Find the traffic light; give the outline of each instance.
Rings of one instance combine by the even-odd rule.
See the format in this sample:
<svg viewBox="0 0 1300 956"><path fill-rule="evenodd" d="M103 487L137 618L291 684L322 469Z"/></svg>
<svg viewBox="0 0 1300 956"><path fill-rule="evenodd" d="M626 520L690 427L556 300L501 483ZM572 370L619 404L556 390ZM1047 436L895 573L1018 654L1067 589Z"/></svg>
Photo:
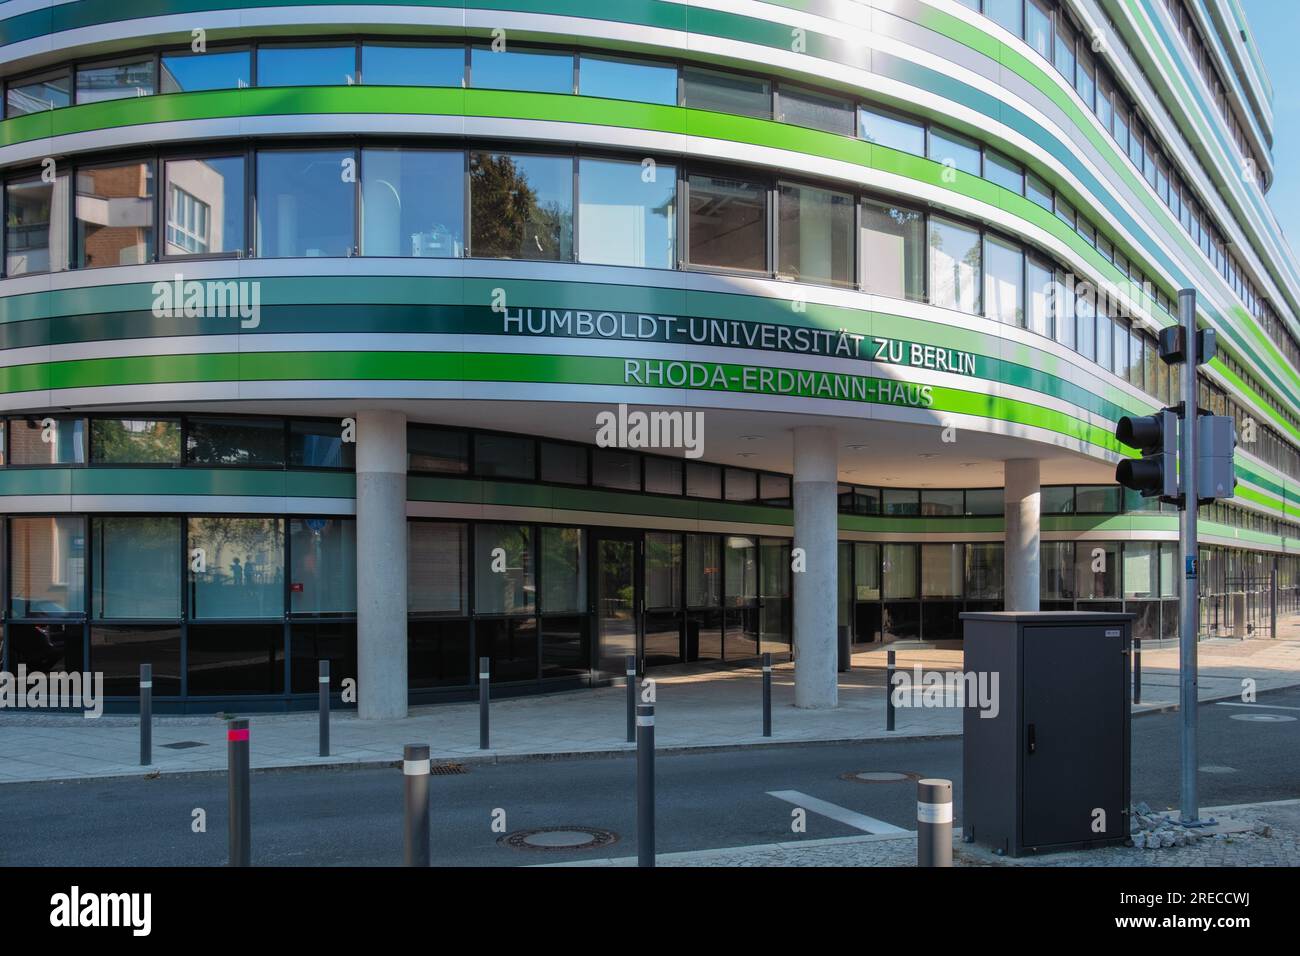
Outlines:
<svg viewBox="0 0 1300 956"><path fill-rule="evenodd" d="M1165 409L1155 415L1147 416L1123 416L1116 427L1115 437L1121 444L1138 449L1143 453L1141 459L1126 459L1117 464L1116 481L1127 488L1140 492L1143 497L1160 497L1167 500L1176 500L1179 493L1177 462L1179 415L1171 409Z"/></svg>

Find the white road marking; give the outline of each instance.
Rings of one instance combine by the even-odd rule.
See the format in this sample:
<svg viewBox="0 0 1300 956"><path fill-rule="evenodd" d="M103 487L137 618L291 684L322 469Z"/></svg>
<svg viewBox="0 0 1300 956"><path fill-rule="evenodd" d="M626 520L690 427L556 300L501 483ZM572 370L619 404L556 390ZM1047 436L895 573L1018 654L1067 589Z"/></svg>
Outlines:
<svg viewBox="0 0 1300 956"><path fill-rule="evenodd" d="M847 809L794 790L768 791L769 795L867 833L876 834L903 834L909 831L865 815Z"/></svg>
<svg viewBox="0 0 1300 956"><path fill-rule="evenodd" d="M1292 706L1257 703L1234 702L1218 701L1218 705L1222 706L1239 707L1259 707L1272 709L1293 710L1300 711L1300 707Z"/></svg>

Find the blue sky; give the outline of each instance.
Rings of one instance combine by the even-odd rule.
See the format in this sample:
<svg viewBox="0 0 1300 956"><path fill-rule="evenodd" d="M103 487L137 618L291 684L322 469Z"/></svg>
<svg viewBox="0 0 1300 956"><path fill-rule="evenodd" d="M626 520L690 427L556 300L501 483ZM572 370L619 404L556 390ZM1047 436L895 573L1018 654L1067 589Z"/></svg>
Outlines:
<svg viewBox="0 0 1300 956"><path fill-rule="evenodd" d="M1268 199L1293 249L1300 253L1300 119L1300 36L1300 4L1295 0L1241 0L1254 38L1264 60L1274 91L1274 153L1275 181L1268 194Z"/></svg>

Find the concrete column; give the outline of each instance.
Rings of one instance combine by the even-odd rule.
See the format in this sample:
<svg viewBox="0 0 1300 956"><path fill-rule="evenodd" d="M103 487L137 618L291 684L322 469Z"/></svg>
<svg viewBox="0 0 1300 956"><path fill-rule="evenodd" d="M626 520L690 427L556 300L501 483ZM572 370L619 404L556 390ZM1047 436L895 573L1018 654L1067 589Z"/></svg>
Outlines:
<svg viewBox="0 0 1300 956"><path fill-rule="evenodd" d="M1012 459L1005 461L1004 480L1005 523L1006 532L1004 565L1006 610L1023 611L1038 611L1040 607L1040 467L1038 459Z"/></svg>
<svg viewBox="0 0 1300 956"><path fill-rule="evenodd" d="M795 705L804 708L836 708L838 700L837 591L837 525L837 442L833 429L809 426L794 429L794 465L793 488L794 531L793 548L802 549L807 566L803 572L792 573L793 631L795 650Z"/></svg>
<svg viewBox="0 0 1300 956"><path fill-rule="evenodd" d="M406 717L408 688L407 643L406 415L384 410L368 410L357 413L356 507L357 511L358 710L361 719L390 719Z"/></svg>

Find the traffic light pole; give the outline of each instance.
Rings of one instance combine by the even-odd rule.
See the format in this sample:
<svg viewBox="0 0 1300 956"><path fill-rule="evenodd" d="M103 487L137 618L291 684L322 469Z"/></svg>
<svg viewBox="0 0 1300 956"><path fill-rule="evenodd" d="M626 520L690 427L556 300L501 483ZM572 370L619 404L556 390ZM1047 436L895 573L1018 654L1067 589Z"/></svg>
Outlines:
<svg viewBox="0 0 1300 956"><path fill-rule="evenodd" d="M1197 443L1199 424L1197 387L1199 358L1196 324L1196 292L1190 288L1179 291L1179 318L1184 330L1187 352L1181 375L1183 410L1181 437L1180 475L1183 504L1180 513L1180 544L1184 568L1181 592L1180 664L1181 766L1180 806L1182 822L1187 825L1199 822L1197 787L1197 720L1198 698L1197 634L1199 621Z"/></svg>

